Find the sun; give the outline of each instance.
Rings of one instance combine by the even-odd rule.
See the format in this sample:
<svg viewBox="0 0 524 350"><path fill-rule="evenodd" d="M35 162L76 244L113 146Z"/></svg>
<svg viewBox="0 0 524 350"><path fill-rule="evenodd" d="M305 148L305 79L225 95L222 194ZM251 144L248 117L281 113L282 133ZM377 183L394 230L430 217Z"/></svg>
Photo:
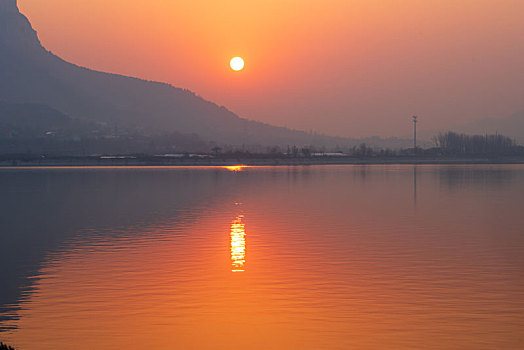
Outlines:
<svg viewBox="0 0 524 350"><path fill-rule="evenodd" d="M233 57L230 62L230 66L232 70L236 71L240 71L244 69L245 63L242 57Z"/></svg>

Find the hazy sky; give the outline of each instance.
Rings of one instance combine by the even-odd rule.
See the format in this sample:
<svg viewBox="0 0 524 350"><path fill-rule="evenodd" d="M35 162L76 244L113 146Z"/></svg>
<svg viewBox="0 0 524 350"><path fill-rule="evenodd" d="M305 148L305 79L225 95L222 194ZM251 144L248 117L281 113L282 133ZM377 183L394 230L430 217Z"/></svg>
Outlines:
<svg viewBox="0 0 524 350"><path fill-rule="evenodd" d="M241 116L273 124L343 136L398 135L410 134L412 114L419 114L421 129L448 128L460 122L477 118L505 116L524 110L524 0L512 0L216 0L19 0L19 6L32 22L45 46L65 59L95 69L166 82L194 91L205 98L227 107ZM241 72L232 72L227 64L232 56L243 56L247 68Z"/></svg>

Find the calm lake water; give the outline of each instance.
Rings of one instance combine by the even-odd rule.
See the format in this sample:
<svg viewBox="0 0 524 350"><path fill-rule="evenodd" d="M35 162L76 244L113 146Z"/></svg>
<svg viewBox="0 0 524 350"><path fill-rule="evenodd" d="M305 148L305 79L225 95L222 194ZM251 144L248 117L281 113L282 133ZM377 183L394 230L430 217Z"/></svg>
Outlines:
<svg viewBox="0 0 524 350"><path fill-rule="evenodd" d="M524 165L502 166L343 166L220 168L108 168L58 169L0 169L0 340L16 346L21 350L157 349L524 349Z"/></svg>

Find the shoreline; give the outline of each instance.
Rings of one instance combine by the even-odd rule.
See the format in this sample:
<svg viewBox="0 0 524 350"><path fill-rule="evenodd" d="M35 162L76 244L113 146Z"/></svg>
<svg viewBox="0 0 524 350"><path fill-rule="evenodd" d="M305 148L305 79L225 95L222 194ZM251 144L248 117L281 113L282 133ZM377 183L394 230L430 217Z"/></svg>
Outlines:
<svg viewBox="0 0 524 350"><path fill-rule="evenodd" d="M300 166L323 165L499 165L524 164L524 157L476 158L427 158L401 157L379 158L356 158L350 157L332 158L328 157L310 158L252 158L232 157L199 159L191 158L183 158L177 159L148 157L144 158L118 157L107 159L83 157L66 157L62 158L34 159L25 159L0 161L0 168L77 167L152 167L217 166L233 166L237 165L252 166Z"/></svg>

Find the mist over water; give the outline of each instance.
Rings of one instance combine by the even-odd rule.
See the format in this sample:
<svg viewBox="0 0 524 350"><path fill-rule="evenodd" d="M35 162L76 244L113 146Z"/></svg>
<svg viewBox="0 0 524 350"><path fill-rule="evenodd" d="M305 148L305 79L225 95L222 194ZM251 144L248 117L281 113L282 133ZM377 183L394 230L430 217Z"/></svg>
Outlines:
<svg viewBox="0 0 524 350"><path fill-rule="evenodd" d="M0 169L0 269L2 280L0 291L0 339L23 349L222 349L227 348L280 349L524 349L524 218L522 211L524 188L524 165L498 166L346 166L203 168Z"/></svg>

